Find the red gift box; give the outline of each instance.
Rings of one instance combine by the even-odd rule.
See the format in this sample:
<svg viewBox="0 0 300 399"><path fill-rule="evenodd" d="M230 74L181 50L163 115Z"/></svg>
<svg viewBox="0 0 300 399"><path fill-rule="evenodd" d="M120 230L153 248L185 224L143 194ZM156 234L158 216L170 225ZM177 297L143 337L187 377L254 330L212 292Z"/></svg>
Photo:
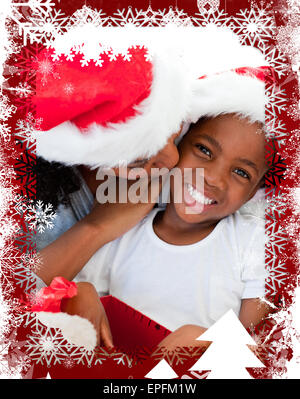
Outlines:
<svg viewBox="0 0 300 399"><path fill-rule="evenodd" d="M100 298L105 310L110 325L114 346L126 352L133 352L143 348L153 348L167 336L172 332L135 309L113 296L110 295Z"/></svg>

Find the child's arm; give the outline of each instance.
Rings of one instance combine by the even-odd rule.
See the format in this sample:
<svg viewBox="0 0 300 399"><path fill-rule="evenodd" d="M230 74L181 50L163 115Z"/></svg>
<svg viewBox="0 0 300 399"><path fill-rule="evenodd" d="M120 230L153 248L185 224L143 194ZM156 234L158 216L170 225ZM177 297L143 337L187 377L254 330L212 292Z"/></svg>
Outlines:
<svg viewBox="0 0 300 399"><path fill-rule="evenodd" d="M96 330L97 334L97 344L101 344L103 342L106 347L113 347L113 342L108 320L103 306L99 298L99 296L96 290L92 284L87 282L79 282L77 285L77 295L69 299L62 299L62 311L67 313L71 315L77 315L87 319L92 323Z"/></svg>
<svg viewBox="0 0 300 399"><path fill-rule="evenodd" d="M243 299L242 301L239 315L239 319L243 325L246 329L251 326L255 326L261 322L270 310L270 307L264 302L263 302L258 298L250 298L248 299Z"/></svg>
<svg viewBox="0 0 300 399"><path fill-rule="evenodd" d="M195 325L184 325L173 332L169 335L162 341L159 343L158 347L164 348L169 351L173 351L179 347L201 347L205 349L210 345L210 342L198 340L196 339L208 329ZM264 318L270 309L268 305L263 302L258 298L253 298L249 299L243 299L242 302L240 311L239 316L240 321L246 329L250 327L259 324Z"/></svg>
<svg viewBox="0 0 300 399"><path fill-rule="evenodd" d="M189 324L190 325L184 325L179 328L170 334L159 343L158 348L164 348L169 351L174 351L178 348L189 347L203 347L205 350L209 346L211 342L205 341L196 340L200 335L204 333L207 329L203 327L197 325L193 325Z"/></svg>
<svg viewBox="0 0 300 399"><path fill-rule="evenodd" d="M99 248L121 236L132 228L152 210L156 201L150 196L159 194L161 187L161 179L155 179L155 185L153 178L151 181L151 191L148 187L148 179L144 187L145 190L144 194L149 196L147 203L145 196L141 202L136 204L131 202L121 203L107 203L103 204L97 203L89 214L74 225L50 244L39 252L42 262L36 273L40 279L48 285L57 276L61 276L71 281L82 269ZM129 186L134 183L133 181L127 185Z"/></svg>

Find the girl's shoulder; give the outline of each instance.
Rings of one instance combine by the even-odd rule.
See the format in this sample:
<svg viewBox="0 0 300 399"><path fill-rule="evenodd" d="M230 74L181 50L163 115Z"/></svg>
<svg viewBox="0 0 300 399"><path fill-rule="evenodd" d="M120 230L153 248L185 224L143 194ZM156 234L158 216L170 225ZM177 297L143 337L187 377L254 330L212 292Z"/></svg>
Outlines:
<svg viewBox="0 0 300 399"><path fill-rule="evenodd" d="M245 251L253 246L258 247L264 248L265 242L265 218L249 214L243 214L238 211L226 218L226 224L227 234L231 235L237 246L241 252L245 252Z"/></svg>

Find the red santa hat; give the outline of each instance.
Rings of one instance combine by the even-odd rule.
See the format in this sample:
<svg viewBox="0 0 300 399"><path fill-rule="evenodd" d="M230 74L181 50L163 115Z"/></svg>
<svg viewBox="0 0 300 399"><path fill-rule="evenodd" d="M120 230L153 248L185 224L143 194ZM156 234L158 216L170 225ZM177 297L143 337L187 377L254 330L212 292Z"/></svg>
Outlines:
<svg viewBox="0 0 300 399"><path fill-rule="evenodd" d="M148 158L154 155L165 146L169 137L179 130L188 105L189 88L184 78L183 67L179 55L173 52L170 60L170 51L155 51L149 58L148 48L135 46L128 49L127 59L121 55L110 58L109 53L86 61L84 54L76 46L67 54L61 54L58 58L55 46L40 53L36 63L36 94L33 100L36 110L36 116L41 122L41 129L34 132L37 142L37 155L51 161L57 161L68 165L83 164L92 167L104 166L111 167L116 166L120 163L129 163L139 158Z"/></svg>
<svg viewBox="0 0 300 399"><path fill-rule="evenodd" d="M272 71L262 53L256 48L249 46L241 45L233 34L225 30L222 44L217 46L218 51L212 48L209 49L207 43L201 44L202 49L206 54L205 58L194 56L194 80L192 86L192 102L189 108L189 122L195 122L200 118L204 116L215 116L228 113L236 113L252 122L257 121L264 123L265 119L265 108L267 101L267 97L265 93L265 84L267 77L271 75ZM211 35L214 36L214 30Z"/></svg>

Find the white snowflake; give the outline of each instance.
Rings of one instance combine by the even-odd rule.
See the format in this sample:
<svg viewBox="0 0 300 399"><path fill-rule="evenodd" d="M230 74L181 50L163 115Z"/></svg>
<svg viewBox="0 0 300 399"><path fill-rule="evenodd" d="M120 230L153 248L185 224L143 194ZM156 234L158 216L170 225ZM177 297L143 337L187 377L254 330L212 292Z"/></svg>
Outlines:
<svg viewBox="0 0 300 399"><path fill-rule="evenodd" d="M289 274L285 265L282 261L277 259L278 258L273 257L272 259L267 260L266 265L267 277L265 281L266 294L267 296L276 294L279 288L280 290L284 284L285 284L287 279L289 276Z"/></svg>
<svg viewBox="0 0 300 399"><path fill-rule="evenodd" d="M275 139L278 144L279 149L280 148L285 144L286 140L289 136L289 132L287 131L286 126L280 119L276 118L268 118L266 121L266 132L267 138L271 139Z"/></svg>
<svg viewBox="0 0 300 399"><path fill-rule="evenodd" d="M194 371L190 371L189 373L192 377L188 376L190 375L185 374L180 377L182 379L206 379L210 373L210 370L209 372L205 372L200 374L199 372Z"/></svg>
<svg viewBox="0 0 300 399"><path fill-rule="evenodd" d="M72 358L78 365L83 364L81 365L86 365L89 367L91 367L94 363L96 360L95 351L93 350L89 351L82 347L73 347L72 353L70 354Z"/></svg>
<svg viewBox="0 0 300 399"><path fill-rule="evenodd" d="M96 356L95 365L100 364L101 366L104 362L105 361L113 355L103 347L100 347L98 346L95 351L96 352Z"/></svg>
<svg viewBox="0 0 300 399"><path fill-rule="evenodd" d="M2 95L0 99L0 120L5 121L7 120L16 112L17 108L16 106L10 104L10 102L7 96Z"/></svg>
<svg viewBox="0 0 300 399"><path fill-rule="evenodd" d="M22 289L24 293L28 294L32 292L32 291L36 289L36 278L33 272L22 264L20 264L16 265L13 271L14 279L15 282L17 286L18 286Z"/></svg>
<svg viewBox="0 0 300 399"><path fill-rule="evenodd" d="M80 61L80 63L82 67L84 66L88 66L88 65L90 61L90 59L85 57L84 55Z"/></svg>
<svg viewBox="0 0 300 399"><path fill-rule="evenodd" d="M69 19L69 21L67 27L74 26L81 26L87 24L91 24L97 27L105 25L108 19L105 13L101 10L95 10L85 5L82 8L77 10Z"/></svg>
<svg viewBox="0 0 300 399"><path fill-rule="evenodd" d="M156 26L158 25L162 15L162 12L160 11L154 11L151 6L150 3L146 11L143 12L143 16L144 22L147 26Z"/></svg>
<svg viewBox="0 0 300 399"><path fill-rule="evenodd" d="M279 193L278 195L267 198L267 204L266 212L274 221L278 220L286 213L287 209L287 204L286 197Z"/></svg>
<svg viewBox="0 0 300 399"><path fill-rule="evenodd" d="M177 9L176 7L174 11L172 7L170 7L168 12L163 16L161 20L161 24L162 26L166 25L171 24L178 26L192 26L192 21L190 17L182 10Z"/></svg>
<svg viewBox="0 0 300 399"><path fill-rule="evenodd" d="M5 245L0 248L0 267L1 285L2 295L7 295L11 296L11 294L14 290L14 286L12 278L15 266L20 260L20 256L12 251L11 245Z"/></svg>
<svg viewBox="0 0 300 399"><path fill-rule="evenodd" d="M230 18L229 18L227 13L222 9L216 11L212 13L208 13L204 12L194 14L197 16L191 18L194 23L199 26L206 26L210 25L221 26L228 26L230 23Z"/></svg>
<svg viewBox="0 0 300 399"><path fill-rule="evenodd" d="M179 26L188 26L192 24L192 22L190 18L184 11L177 8L169 7L169 9L158 10L154 11L150 4L146 11L142 10L134 9L134 11L132 7L128 7L128 9L117 10L109 20L107 24L109 26L127 26L125 27L133 26L137 27L154 26L164 26L170 23L175 24Z"/></svg>
<svg viewBox="0 0 300 399"><path fill-rule="evenodd" d="M14 269L15 265L21 262L21 256L19 252L15 249L13 244L11 243L6 244L8 245L2 246L1 245L0 252L0 265L1 273L8 273L10 274Z"/></svg>
<svg viewBox="0 0 300 399"><path fill-rule="evenodd" d="M24 120L19 120L16 124L16 129L14 133L13 134L16 140L17 140L26 146L26 149L33 151L35 150L35 139L33 135L34 131L40 129L40 127L42 120L40 119L34 120L34 119L31 113L27 113L27 118Z"/></svg>
<svg viewBox="0 0 300 399"><path fill-rule="evenodd" d="M294 121L298 121L300 118L300 104L298 100L296 100L290 99L294 102L288 107L287 108L287 113L288 117L292 119Z"/></svg>
<svg viewBox="0 0 300 399"><path fill-rule="evenodd" d="M44 327L39 320L36 314L37 313L30 312L26 312L22 311L15 315L15 322L17 327L23 326L24 328L29 327L34 330L37 330L39 324L40 325L43 327Z"/></svg>
<svg viewBox="0 0 300 399"><path fill-rule="evenodd" d="M126 354L122 352L115 352L117 353L112 353L111 356L113 359L117 364L121 364L128 367L132 367L133 361L134 359L127 354Z"/></svg>
<svg viewBox="0 0 300 399"><path fill-rule="evenodd" d="M276 249L279 253L283 253L284 250L287 244L287 237L286 233L284 229L279 223L280 222L276 221L266 226L266 247L269 252L274 256L276 257Z"/></svg>
<svg viewBox="0 0 300 399"><path fill-rule="evenodd" d="M246 44L254 45L258 45L263 43L267 43L271 39L272 39L276 29L276 24L273 15L264 8L252 7L249 9L243 9L238 12L235 17L232 17L232 21L230 24L231 28L239 35L241 43Z"/></svg>
<svg viewBox="0 0 300 399"><path fill-rule="evenodd" d="M11 88L7 89L15 93L15 95L21 97L19 98L28 97L31 93L32 95L32 89L28 84L27 82L21 82L17 87L13 88Z"/></svg>
<svg viewBox="0 0 300 399"><path fill-rule="evenodd" d="M65 32L65 25L67 18L64 13L60 10L55 10L49 11L45 14L39 12L27 17L25 23L19 22L20 29L23 31L23 44L27 46L28 39L31 44L34 43L42 43L48 46L50 45L57 34L61 34Z"/></svg>
<svg viewBox="0 0 300 399"><path fill-rule="evenodd" d="M7 217L0 219L0 229L1 233L0 238L0 245L4 245L5 243L9 242L12 237L16 234L19 229L19 225L16 221L11 218Z"/></svg>
<svg viewBox="0 0 300 399"><path fill-rule="evenodd" d="M13 180L15 179L16 175L16 173L13 166L11 165L5 165L5 167L1 165L0 166L0 184L4 187L8 185L11 187L13 187Z"/></svg>
<svg viewBox="0 0 300 399"><path fill-rule="evenodd" d="M296 242L299 236L299 227L300 229L299 222L299 215L295 215L293 214L288 218L288 222L286 226L285 227L287 233L291 241Z"/></svg>
<svg viewBox="0 0 300 399"><path fill-rule="evenodd" d="M42 259L39 253L35 252L27 252L29 253L22 254L21 257L22 263L24 267L34 272L35 273L39 270L42 265Z"/></svg>
<svg viewBox="0 0 300 399"><path fill-rule="evenodd" d="M11 135L11 127L6 123L1 123L0 126L0 136L5 140L3 141L8 141L10 139Z"/></svg>
<svg viewBox="0 0 300 399"><path fill-rule="evenodd" d="M23 216L27 210L30 202L27 197L23 197L22 195L18 194L14 195L11 202L12 203L11 212L11 216L19 215Z"/></svg>
<svg viewBox="0 0 300 399"><path fill-rule="evenodd" d="M33 61L33 67L35 68L36 72L40 74L40 80L42 84L42 85L46 85L49 77L56 79L60 79L60 75L59 74L56 70L56 65L60 62L58 57L56 53L50 55L49 53L44 53L42 59L37 59Z"/></svg>
<svg viewBox="0 0 300 399"><path fill-rule="evenodd" d="M271 118L277 118L279 113L280 115L286 108L286 101L287 99L285 94L285 90L278 87L274 85L270 86L272 87L267 88L266 92L267 96L266 113L267 111L267 120Z"/></svg>
<svg viewBox="0 0 300 399"><path fill-rule="evenodd" d="M29 224L24 218L24 226L19 226L19 230L18 230L16 235L15 236L15 244L19 251L25 253L23 252L31 251L35 250L36 246L36 232L30 229Z"/></svg>
<svg viewBox="0 0 300 399"><path fill-rule="evenodd" d="M31 9L33 12L37 13L46 14L51 11L54 6L55 6L55 2L52 1L54 0L30 0L26 1L19 1L21 2L16 1L11 3L11 7L13 7L17 12L17 8L22 8L22 9L27 7Z"/></svg>
<svg viewBox="0 0 300 399"><path fill-rule="evenodd" d="M38 200L35 205L29 205L28 208L29 213L25 215L25 219L29 224L29 230L37 230L37 232L42 233L47 229L52 229L54 226L53 220L56 218L56 214L53 211L53 206L49 202L46 206L42 201Z"/></svg>
<svg viewBox="0 0 300 399"><path fill-rule="evenodd" d="M31 364L31 359L23 353L20 349L24 344L18 340L16 336L16 330L12 330L9 335L5 337L1 333L0 342L0 372L2 378L16 378L22 378L21 374L27 371Z"/></svg>
<svg viewBox="0 0 300 399"><path fill-rule="evenodd" d="M220 5L220 0L197 0L197 4L198 8L201 13L209 13L216 12L218 9Z"/></svg>
<svg viewBox="0 0 300 399"><path fill-rule="evenodd" d="M265 58L268 62L274 69L277 73L279 78L286 74L289 68L289 64L286 58L280 51L277 46L268 43L267 46L265 43L261 43L257 46L262 52L263 53Z"/></svg>
<svg viewBox="0 0 300 399"><path fill-rule="evenodd" d="M69 356L64 359L62 363L63 365L66 369L70 369L73 368L76 364L75 360L74 359L70 354Z"/></svg>
<svg viewBox="0 0 300 399"><path fill-rule="evenodd" d="M71 83L66 83L65 85L64 83L63 90L66 95L72 95L74 91L74 85Z"/></svg>
<svg viewBox="0 0 300 399"><path fill-rule="evenodd" d="M127 51L122 54L124 55L122 55L124 60L126 61L130 61L132 57L132 55L127 49Z"/></svg>
<svg viewBox="0 0 300 399"><path fill-rule="evenodd" d="M32 334L27 337L27 342L24 346L27 354L37 364L45 364L49 367L56 364L62 364L66 358L69 358L70 354L71 345L64 339L60 331L56 329L46 327L40 323L36 325L36 330Z"/></svg>
<svg viewBox="0 0 300 399"><path fill-rule="evenodd" d="M143 26L146 24L145 19L145 12L142 10L137 10L136 8L134 11L130 5L126 10L125 8L121 10L118 9L116 12L114 12L113 16L109 18L108 25L111 26L124 26L126 25L127 27L131 25L134 26Z"/></svg>

